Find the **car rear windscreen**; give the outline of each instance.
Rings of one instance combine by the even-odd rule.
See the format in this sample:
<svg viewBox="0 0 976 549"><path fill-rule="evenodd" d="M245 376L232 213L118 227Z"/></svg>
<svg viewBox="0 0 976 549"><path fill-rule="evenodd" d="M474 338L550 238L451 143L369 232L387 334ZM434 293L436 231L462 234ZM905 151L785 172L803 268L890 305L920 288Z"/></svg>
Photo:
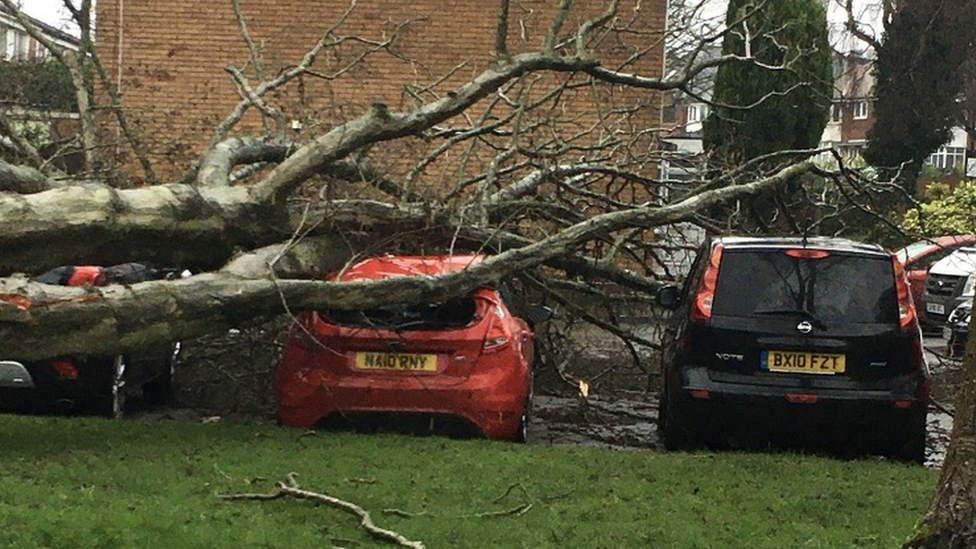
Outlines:
<svg viewBox="0 0 976 549"><path fill-rule="evenodd" d="M811 320L847 323L897 323L899 319L897 294L891 259L886 257L856 255L839 253L811 254L805 258L787 254L787 250L726 250L722 255L712 314L744 317L807 317Z"/></svg>
<svg viewBox="0 0 976 549"><path fill-rule="evenodd" d="M390 304L367 310L328 309L320 312L324 317L337 325L390 330L443 330L460 328L468 325L472 322L477 311L477 303L472 296L452 299L439 303L407 304Z"/></svg>

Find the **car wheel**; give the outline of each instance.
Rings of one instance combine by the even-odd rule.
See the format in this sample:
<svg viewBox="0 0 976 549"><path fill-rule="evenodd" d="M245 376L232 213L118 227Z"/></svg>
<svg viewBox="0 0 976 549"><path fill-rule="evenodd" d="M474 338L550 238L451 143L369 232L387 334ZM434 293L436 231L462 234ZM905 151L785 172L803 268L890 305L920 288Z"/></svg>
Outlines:
<svg viewBox="0 0 976 549"><path fill-rule="evenodd" d="M692 446L696 439L690 427L685 413L678 406L672 397L665 381L659 403L658 416L658 424L660 436L665 449L670 451L688 448Z"/></svg>
<svg viewBox="0 0 976 549"><path fill-rule="evenodd" d="M160 369L157 376L142 385L142 392L145 403L150 406L161 406L167 404L171 399L173 395L173 386L174 364L177 356L180 350L180 344L176 343L169 355L165 358L164 367Z"/></svg>
<svg viewBox="0 0 976 549"><path fill-rule="evenodd" d="M927 436L926 427L926 414L924 408L920 411L913 411L908 425L894 425L894 421L888 430L889 441L887 454L890 458L906 462L911 462L924 465Z"/></svg>
<svg viewBox="0 0 976 549"><path fill-rule="evenodd" d="M522 443L526 443L528 440L528 429L531 419L531 414L534 397L533 383L530 376L530 384L529 393L525 401L516 433L513 439L515 442Z"/></svg>
<svg viewBox="0 0 976 549"><path fill-rule="evenodd" d="M527 443L528 415L527 408L529 405L527 401L523 410L513 441L519 443Z"/></svg>
<svg viewBox="0 0 976 549"><path fill-rule="evenodd" d="M142 390L143 398L146 404L150 406L161 406L167 404L171 398L173 393L172 378L172 369L167 369L157 378L142 385Z"/></svg>
<svg viewBox="0 0 976 549"><path fill-rule="evenodd" d="M126 356L118 355L110 361L110 370L96 400L96 413L117 419L123 415L125 404L125 375L127 364Z"/></svg>

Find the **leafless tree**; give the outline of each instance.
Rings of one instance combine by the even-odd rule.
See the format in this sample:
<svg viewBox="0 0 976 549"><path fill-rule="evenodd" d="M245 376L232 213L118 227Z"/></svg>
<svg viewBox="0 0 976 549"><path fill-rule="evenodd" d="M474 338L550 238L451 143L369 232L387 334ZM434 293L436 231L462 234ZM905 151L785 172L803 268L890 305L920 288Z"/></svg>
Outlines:
<svg viewBox="0 0 976 549"><path fill-rule="evenodd" d="M342 40L355 40L360 52L349 63L387 53L398 32L380 38L339 36L337 20L291 69L273 74L263 68L262 53L237 2L230 3L251 55L244 64L227 67L241 100L219 124L183 180L123 189L105 180L78 182L46 165L17 165L0 159L0 276L0 335L7 355L31 359L74 353L120 353L151 344L217 333L257 317L315 307L363 308L385 301L421 301L453 295L513 275L573 316L595 324L636 346L657 344L620 326L611 312L578 306L581 292L595 303L609 303L622 292L647 304L661 281L674 279L670 258L676 244L661 235L683 225L719 232L735 225L735 219L709 217L714 205L733 206L740 198L810 176L809 184L780 203L778 213L810 233L842 231L846 214L871 211L870 185L841 164L821 164L811 159L822 151L782 151L727 170L718 177L677 182L659 179L658 167L667 153L660 150L657 94L675 89L694 94L698 75L722 63L752 63L748 52L703 57L708 44L720 43L725 29L700 26L664 76L640 73L649 57L660 56L668 35L639 27L634 4L625 9L615 0L583 18L574 2L563 0L542 35L531 45L508 1L500 1L494 60L467 82L447 85L449 74L409 87L413 104L399 111L380 103L319 133L288 134L275 94L310 73L327 79L348 77L346 66L320 68L316 61ZM361 256L403 252L448 253L461 251L490 251L491 258L460 273L436 277L337 283L322 278ZM36 284L26 275L64 264L110 264L132 260L187 266L200 273L186 279L97 288L65 288ZM112 108L147 181L155 180L151 155L135 135L122 108ZM257 112L265 121L266 135L248 138L239 126L245 115ZM86 97L120 107L109 86L97 94L91 85ZM16 128L0 128L16 147L20 141ZM591 115L579 116L577 107L598 105ZM84 22L87 2L74 14Z"/></svg>

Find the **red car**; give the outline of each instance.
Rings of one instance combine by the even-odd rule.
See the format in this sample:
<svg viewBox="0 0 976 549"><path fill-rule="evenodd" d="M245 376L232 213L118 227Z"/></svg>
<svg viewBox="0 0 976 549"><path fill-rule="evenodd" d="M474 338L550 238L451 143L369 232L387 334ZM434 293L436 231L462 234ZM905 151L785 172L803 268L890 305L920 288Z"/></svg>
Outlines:
<svg viewBox="0 0 976 549"><path fill-rule="evenodd" d="M277 374L278 419L285 425L309 428L320 425L360 428L384 428L438 434L485 436L492 439L524 441L531 402L534 334L529 322L547 319L549 310L536 306L524 318L514 315L497 288L481 287L464 296L437 303L390 304L367 310L326 310L302 312L292 327ZM405 276L429 276L459 271L484 259L481 255L393 256L367 259L342 272L336 280L350 281Z"/></svg>
<svg viewBox="0 0 976 549"><path fill-rule="evenodd" d="M904 265L909 282L913 302L916 307L917 316L921 319L925 317L924 308L920 307L922 294L925 288L929 269L934 263L945 257L958 248L976 245L976 235L947 235L917 241L895 251L895 255Z"/></svg>

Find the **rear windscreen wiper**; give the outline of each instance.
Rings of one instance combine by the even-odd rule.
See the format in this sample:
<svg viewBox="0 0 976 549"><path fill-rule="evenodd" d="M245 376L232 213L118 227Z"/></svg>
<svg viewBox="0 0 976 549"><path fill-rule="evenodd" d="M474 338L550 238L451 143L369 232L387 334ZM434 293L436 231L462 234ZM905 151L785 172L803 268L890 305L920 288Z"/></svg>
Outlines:
<svg viewBox="0 0 976 549"><path fill-rule="evenodd" d="M827 326L820 320L810 312L805 309L794 309L785 308L781 309L755 309L752 314L764 316L783 316L800 317L811 322L814 327L821 330L826 330Z"/></svg>

